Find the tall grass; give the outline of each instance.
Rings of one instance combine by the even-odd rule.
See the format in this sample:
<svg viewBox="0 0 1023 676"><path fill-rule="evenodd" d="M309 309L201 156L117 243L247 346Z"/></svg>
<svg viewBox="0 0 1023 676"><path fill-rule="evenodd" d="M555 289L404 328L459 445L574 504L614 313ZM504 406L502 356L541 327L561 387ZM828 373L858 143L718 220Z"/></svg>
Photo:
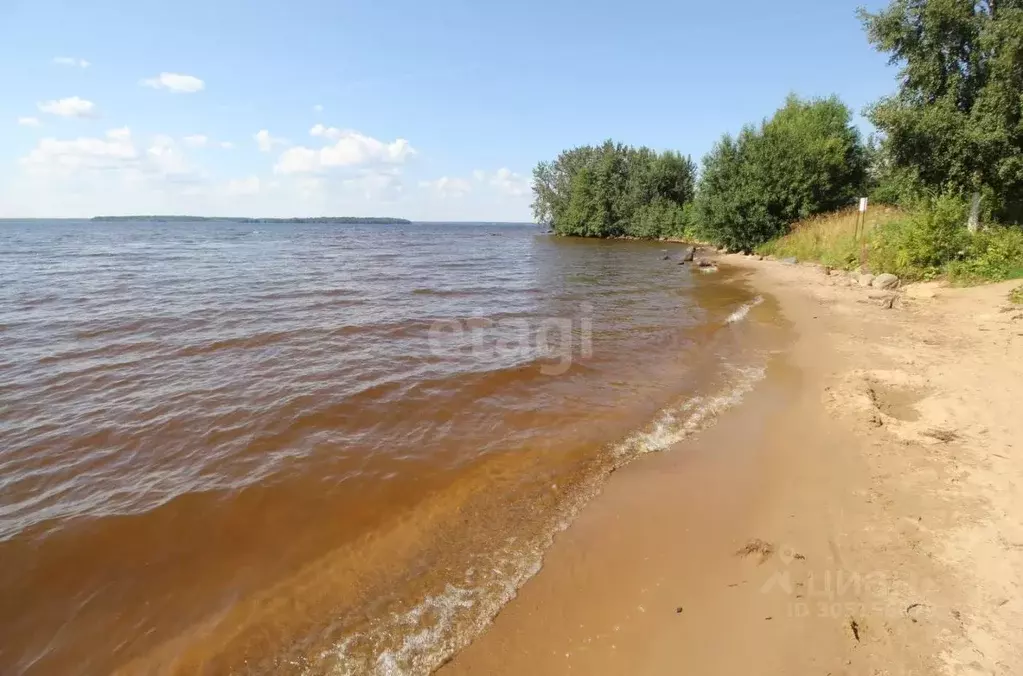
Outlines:
<svg viewBox="0 0 1023 676"><path fill-rule="evenodd" d="M795 224L789 233L760 247L761 253L819 262L832 267L851 270L863 268L875 273L890 272L908 281L944 277L956 283L974 283L1023 278L1023 228L1016 226L989 225L977 234L970 234L965 227L968 205L956 196L936 196L910 210L880 207L868 211L863 236L856 238L856 212L852 210L833 213Z"/></svg>
<svg viewBox="0 0 1023 676"><path fill-rule="evenodd" d="M875 207L868 210L862 226L863 238L857 239L858 210L853 208L818 216L795 224L787 235L768 242L757 249L759 253L781 257L794 257L799 260L816 261L837 269L851 270L860 266L861 258L866 252L865 245L871 233L878 227L906 217L906 212L892 207Z"/></svg>

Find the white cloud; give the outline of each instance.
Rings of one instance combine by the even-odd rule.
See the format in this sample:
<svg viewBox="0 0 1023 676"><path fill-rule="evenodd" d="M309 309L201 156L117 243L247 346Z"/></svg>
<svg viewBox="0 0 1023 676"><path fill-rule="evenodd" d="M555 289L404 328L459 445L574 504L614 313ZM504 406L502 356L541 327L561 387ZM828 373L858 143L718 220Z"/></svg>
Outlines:
<svg viewBox="0 0 1023 676"><path fill-rule="evenodd" d="M37 104L40 111L51 114L64 117L77 117L81 118L92 117L96 115L96 108L94 103L76 96L66 98Z"/></svg>
<svg viewBox="0 0 1023 676"><path fill-rule="evenodd" d="M444 176L433 181L420 181L419 186L432 191L442 197L462 197L468 194L472 189L472 185L468 180Z"/></svg>
<svg viewBox="0 0 1023 676"><path fill-rule="evenodd" d="M87 60L73 57L55 57L52 62L58 65L82 68L88 68L91 64Z"/></svg>
<svg viewBox="0 0 1023 676"><path fill-rule="evenodd" d="M343 190L350 194L359 195L368 202L393 202L401 198L404 193L404 185L401 178L401 170L395 167L378 169L363 169L358 171L355 176L344 179L341 183ZM300 177L300 180L310 180L310 177ZM311 180L324 181L320 177Z"/></svg>
<svg viewBox="0 0 1023 676"><path fill-rule="evenodd" d="M309 131L310 135L317 137L321 137L333 140L337 140L345 133L343 130L333 127L327 127L321 124L316 124Z"/></svg>
<svg viewBox="0 0 1023 676"><path fill-rule="evenodd" d="M36 147L25 157L19 161L32 173L45 173L66 174L85 169L102 169L123 166L138 159L139 155L132 141L130 130L126 128L109 130L103 138L93 138L83 137L71 140L63 141L52 138L41 139Z"/></svg>
<svg viewBox="0 0 1023 676"><path fill-rule="evenodd" d="M137 181L150 180L168 180L184 182L197 180L201 175L189 163L182 149L172 137L165 135L156 135L146 144L140 144L127 127L108 130L103 137L82 137L69 140L41 139L33 150L19 162L32 175L59 178L84 178L100 169L102 175Z"/></svg>
<svg viewBox="0 0 1023 676"><path fill-rule="evenodd" d="M232 142L226 141L221 141L219 144L220 148L229 150L234 148L234 144Z"/></svg>
<svg viewBox="0 0 1023 676"><path fill-rule="evenodd" d="M189 75L170 73L165 72L155 77L142 80L141 85L157 89L164 89L176 93L193 93L201 91L205 88L205 83L199 78Z"/></svg>
<svg viewBox="0 0 1023 676"><path fill-rule="evenodd" d="M267 129L262 129L253 136L261 152L270 152L275 146L288 144L287 140L281 138L273 137Z"/></svg>
<svg viewBox="0 0 1023 676"><path fill-rule="evenodd" d="M531 180L506 168L500 168L490 179L490 184L506 195L513 197L521 197L529 194L531 190Z"/></svg>
<svg viewBox="0 0 1023 676"><path fill-rule="evenodd" d="M164 135L156 135L146 153L148 165L151 169L162 175L182 175L191 173L191 169L184 155L172 137Z"/></svg>
<svg viewBox="0 0 1023 676"><path fill-rule="evenodd" d="M198 148L205 147L209 140L207 136L200 134L187 135L182 139L186 146L194 148Z"/></svg>
<svg viewBox="0 0 1023 676"><path fill-rule="evenodd" d="M322 113L324 109L324 106L320 104L317 104L313 106L313 111L316 113Z"/></svg>
<svg viewBox="0 0 1023 676"><path fill-rule="evenodd" d="M255 175L240 179L233 179L227 182L224 192L230 196L253 195L259 193L261 185L261 179Z"/></svg>
<svg viewBox="0 0 1023 676"><path fill-rule="evenodd" d="M473 172L409 179L408 159L415 152L405 140L375 140L354 132L318 147L297 149L305 158L293 172L285 164L290 150L275 146L264 164L218 178L203 165L210 153L193 149L182 134L153 136L122 128L78 138L41 138L49 134L26 134L34 144L0 183L0 216L29 217L79 217L99 214L184 213L218 216L396 215L421 220L527 220L529 197L510 197L501 186L521 178L510 170ZM215 149L225 142L208 135L205 147ZM275 160L280 166L276 176L269 172Z"/></svg>
<svg viewBox="0 0 1023 676"><path fill-rule="evenodd" d="M475 169L466 177L443 176L437 179L418 181L420 190L417 194L427 201L423 211L427 214L418 218L422 220L506 220L523 221L528 220L530 183L524 176L505 168L494 171Z"/></svg>
<svg viewBox="0 0 1023 676"><path fill-rule="evenodd" d="M39 119L35 117L27 116L17 118L17 124L23 126L39 127L41 123Z"/></svg>
<svg viewBox="0 0 1023 676"><path fill-rule="evenodd" d="M332 128L316 129L322 125L318 125L310 131L315 135L333 139L335 143L316 150L300 146L288 149L280 157L274 169L278 174L314 173L336 167L353 167L383 164L401 164L416 153L407 140L399 138L389 143L383 142L354 131L340 131L335 135Z"/></svg>

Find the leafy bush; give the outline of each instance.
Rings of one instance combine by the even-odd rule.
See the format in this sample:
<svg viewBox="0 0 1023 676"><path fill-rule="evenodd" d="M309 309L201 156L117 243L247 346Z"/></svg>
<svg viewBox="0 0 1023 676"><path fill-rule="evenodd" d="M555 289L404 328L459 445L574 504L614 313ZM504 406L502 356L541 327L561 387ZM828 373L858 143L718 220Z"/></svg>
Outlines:
<svg viewBox="0 0 1023 676"><path fill-rule="evenodd" d="M757 128L747 127L734 139L726 134L705 159L697 197L700 224L712 241L736 250L750 251L770 239L786 232L790 223L845 206L862 190L866 171L866 155L857 130L851 123L852 112L836 97L804 101L791 95L785 105Z"/></svg>
<svg viewBox="0 0 1023 676"><path fill-rule="evenodd" d="M996 226L980 231L970 238L964 259L950 262L948 269L949 277L955 281L966 283L975 283L982 280L998 281L1023 277L1023 230L1018 227Z"/></svg>
<svg viewBox="0 0 1023 676"><path fill-rule="evenodd" d="M872 147L870 151L871 157L867 191L871 204L908 207L916 204L925 197L925 190L915 172L911 169L892 166L881 150Z"/></svg>
<svg viewBox="0 0 1023 676"><path fill-rule="evenodd" d="M926 206L920 206L907 217L888 222L874 229L868 237L868 266L874 272L890 272L908 280L930 279L942 274L946 265L955 260L966 256L971 237L965 226L969 207L964 200L956 196L940 196L930 200Z"/></svg>
<svg viewBox="0 0 1023 676"><path fill-rule="evenodd" d="M542 162L534 169L533 212L537 221L548 225L561 235L596 237L633 237L654 238L678 236L686 229L687 217L683 207L693 199L696 173L695 165L689 158L670 151L658 153L646 147L635 148L608 141L599 146L583 146L562 152L554 162Z"/></svg>
<svg viewBox="0 0 1023 676"><path fill-rule="evenodd" d="M836 268L854 269L860 266L861 255L865 266L875 273L889 272L909 281L945 276L960 284L1023 278L1023 227L990 225L973 235L966 228L968 201L956 195L944 195L918 201L912 212L889 208L871 208L864 225L865 244L862 248L854 237L856 212L848 210L797 223L789 234L766 243L758 249L761 253L796 257L801 260L817 261Z"/></svg>
<svg viewBox="0 0 1023 676"><path fill-rule="evenodd" d="M665 237L683 237L686 226L686 216L683 207L667 199L657 197L652 201L637 208L627 229L629 236L655 239Z"/></svg>

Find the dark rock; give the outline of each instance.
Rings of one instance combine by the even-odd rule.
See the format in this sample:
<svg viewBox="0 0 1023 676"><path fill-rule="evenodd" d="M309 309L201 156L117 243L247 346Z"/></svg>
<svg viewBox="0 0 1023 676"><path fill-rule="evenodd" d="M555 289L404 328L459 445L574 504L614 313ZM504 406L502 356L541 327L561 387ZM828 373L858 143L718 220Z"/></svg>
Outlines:
<svg viewBox="0 0 1023 676"><path fill-rule="evenodd" d="M696 252L696 247L689 247L684 251L682 259L685 262L689 262L694 261Z"/></svg>
<svg viewBox="0 0 1023 676"><path fill-rule="evenodd" d="M710 261L705 260L701 259L695 263L696 265L701 268L714 267L714 264Z"/></svg>
<svg viewBox="0 0 1023 676"><path fill-rule="evenodd" d="M670 256L668 255L664 255L662 258L662 260L670 260Z"/></svg>

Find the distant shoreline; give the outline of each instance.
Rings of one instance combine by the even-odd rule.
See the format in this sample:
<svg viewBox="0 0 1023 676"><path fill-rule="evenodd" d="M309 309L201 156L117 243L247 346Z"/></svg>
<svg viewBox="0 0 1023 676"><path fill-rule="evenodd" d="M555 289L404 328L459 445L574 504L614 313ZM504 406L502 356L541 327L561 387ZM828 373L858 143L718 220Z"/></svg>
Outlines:
<svg viewBox="0 0 1023 676"><path fill-rule="evenodd" d="M99 222L121 222L125 221L140 222L223 222L246 223L277 223L288 224L311 223L334 224L388 224L403 225L413 223L407 219L387 217L347 217L271 218L215 217L164 215L137 215L133 216L97 216L88 220Z"/></svg>

